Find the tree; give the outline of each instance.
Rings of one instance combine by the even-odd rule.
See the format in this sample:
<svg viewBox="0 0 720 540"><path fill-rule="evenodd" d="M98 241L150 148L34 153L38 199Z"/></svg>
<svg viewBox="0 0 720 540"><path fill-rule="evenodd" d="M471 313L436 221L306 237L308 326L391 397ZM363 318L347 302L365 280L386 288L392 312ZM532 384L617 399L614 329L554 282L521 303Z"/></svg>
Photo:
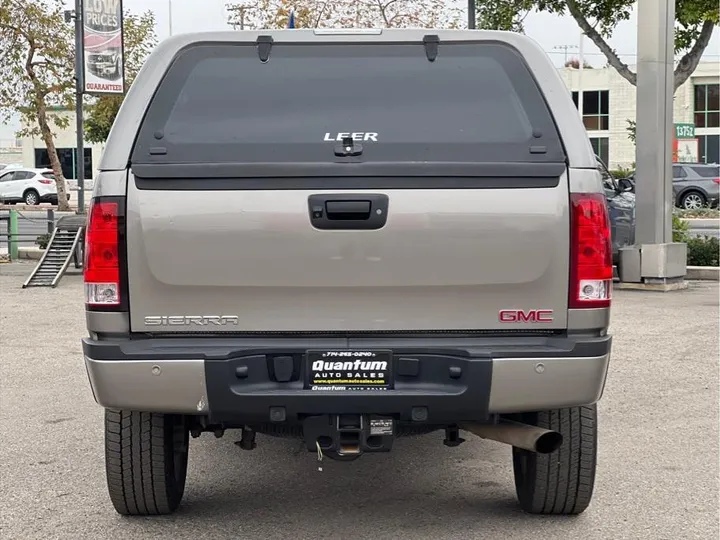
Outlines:
<svg viewBox="0 0 720 540"><path fill-rule="evenodd" d="M634 145L636 142L636 121L628 119L627 118L626 123L627 123L626 130L628 134L628 138Z"/></svg>
<svg viewBox="0 0 720 540"><path fill-rule="evenodd" d="M19 135L23 136L40 135L46 145L51 165L56 179L59 210L70 210L65 181L55 146L51 123L60 128L67 127L69 119L60 115L48 115L48 109L55 106L70 108L74 105L74 47L72 29L64 20L64 6L62 0L0 0L0 116L6 122L15 114L19 114L24 126Z"/></svg>
<svg viewBox="0 0 720 540"><path fill-rule="evenodd" d="M151 11L147 11L139 16L126 12L123 18L125 85L126 91L130 87L148 56L157 43L157 37L155 31L155 14ZM106 94L93 99L87 109L88 113L84 125L86 138L89 142L100 143L106 140L125 96L114 94Z"/></svg>
<svg viewBox="0 0 720 540"><path fill-rule="evenodd" d="M561 15L568 14L574 18L582 32L592 41L605 56L612 67L632 85L636 87L636 73L621 61L617 53L607 42L618 23L629 19L636 0L476 0L478 27L521 31L524 18L533 10ZM717 0L676 0L675 52L682 55L675 69L674 76L674 88L681 86L695 70L709 42L715 27L720 21L720 13Z"/></svg>
<svg viewBox="0 0 720 540"><path fill-rule="evenodd" d="M458 27L463 16L462 8L449 6L445 0L347 0L343 1L317 0L245 0L228 6L229 24L238 29L285 28L288 23L290 11L294 13L296 28L313 28L322 27L349 28L398 27L451 28Z"/></svg>

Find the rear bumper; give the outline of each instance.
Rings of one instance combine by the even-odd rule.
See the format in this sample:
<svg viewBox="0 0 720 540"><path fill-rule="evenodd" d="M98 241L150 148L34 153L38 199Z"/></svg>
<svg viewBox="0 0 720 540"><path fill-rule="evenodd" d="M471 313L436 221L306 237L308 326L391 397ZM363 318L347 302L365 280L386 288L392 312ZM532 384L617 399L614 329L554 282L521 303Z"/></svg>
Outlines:
<svg viewBox="0 0 720 540"><path fill-rule="evenodd" d="M202 415L208 416L212 422L233 425L282 422L296 424L306 415L351 413L362 414L392 414L401 421L437 424L485 420L491 414L533 411L594 403L600 399L604 387L610 355L611 336L584 339L565 337L501 338L419 338L284 340L229 339L223 338L149 339L116 343L83 339L86 368L96 401L105 408ZM304 388L304 354L307 349L389 349L393 351L395 390L354 392L311 391ZM292 374L287 382L278 382L275 372L275 359L281 356L293 358Z"/></svg>

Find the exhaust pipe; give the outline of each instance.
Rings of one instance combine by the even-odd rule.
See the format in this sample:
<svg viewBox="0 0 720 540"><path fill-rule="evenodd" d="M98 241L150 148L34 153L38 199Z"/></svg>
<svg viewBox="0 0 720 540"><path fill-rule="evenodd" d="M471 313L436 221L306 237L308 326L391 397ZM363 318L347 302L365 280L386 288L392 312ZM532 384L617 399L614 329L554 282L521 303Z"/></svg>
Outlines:
<svg viewBox="0 0 720 540"><path fill-rule="evenodd" d="M485 424L471 423L461 424L460 428L482 438L504 443L526 450L542 454L552 453L562 445L563 439L562 435L558 432L516 422L505 420L498 424Z"/></svg>

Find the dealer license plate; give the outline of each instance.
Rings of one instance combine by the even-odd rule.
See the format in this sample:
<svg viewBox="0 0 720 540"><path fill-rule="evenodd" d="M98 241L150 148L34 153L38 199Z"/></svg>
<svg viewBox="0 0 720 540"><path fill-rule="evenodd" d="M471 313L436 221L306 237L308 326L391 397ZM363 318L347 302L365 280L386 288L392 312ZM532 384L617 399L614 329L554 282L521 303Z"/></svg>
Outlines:
<svg viewBox="0 0 720 540"><path fill-rule="evenodd" d="M309 350L306 356L306 388L316 391L350 391L367 390L386 391L393 388L393 375L392 352L385 350L336 350L332 351L318 350Z"/></svg>

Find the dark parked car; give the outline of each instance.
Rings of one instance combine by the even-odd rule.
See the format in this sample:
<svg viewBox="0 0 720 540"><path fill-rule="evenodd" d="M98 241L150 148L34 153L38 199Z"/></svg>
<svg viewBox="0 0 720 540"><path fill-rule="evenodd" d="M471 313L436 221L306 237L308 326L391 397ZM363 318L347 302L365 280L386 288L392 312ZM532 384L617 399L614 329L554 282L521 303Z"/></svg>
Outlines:
<svg viewBox="0 0 720 540"><path fill-rule="evenodd" d="M706 206L717 207L720 190L720 165L714 164L701 164L697 163L689 164L673 164L673 190L675 197L675 204L679 207L690 210L697 209Z"/></svg>
<svg viewBox="0 0 720 540"><path fill-rule="evenodd" d="M619 251L622 247L634 244L635 234L635 204L634 181L629 178L617 179L611 174L601 158L596 156L598 168L602 176L605 193L607 201L611 225L611 232L613 255L613 260L616 265L619 258Z"/></svg>
<svg viewBox="0 0 720 540"><path fill-rule="evenodd" d="M716 164L692 163L675 163L673 167L673 192L676 206L688 210L693 210L708 206L717 207L720 196L720 165ZM634 172L626 180L635 184Z"/></svg>

